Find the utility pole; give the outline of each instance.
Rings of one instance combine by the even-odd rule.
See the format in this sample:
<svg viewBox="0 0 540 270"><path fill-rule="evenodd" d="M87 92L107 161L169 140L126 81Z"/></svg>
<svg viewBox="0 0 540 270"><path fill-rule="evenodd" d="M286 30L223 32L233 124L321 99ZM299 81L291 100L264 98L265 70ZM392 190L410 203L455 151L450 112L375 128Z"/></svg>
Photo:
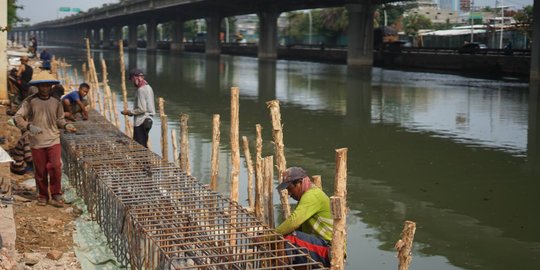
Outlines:
<svg viewBox="0 0 540 270"><path fill-rule="evenodd" d="M470 5L470 11L469 9L470 16L470 20L471 30L470 41L471 43L474 42L474 21L473 12L474 0L471 0Z"/></svg>
<svg viewBox="0 0 540 270"><path fill-rule="evenodd" d="M500 49L503 49L503 42L504 26L505 22L504 21L504 11L503 0L500 0L501 16L501 23L500 40Z"/></svg>

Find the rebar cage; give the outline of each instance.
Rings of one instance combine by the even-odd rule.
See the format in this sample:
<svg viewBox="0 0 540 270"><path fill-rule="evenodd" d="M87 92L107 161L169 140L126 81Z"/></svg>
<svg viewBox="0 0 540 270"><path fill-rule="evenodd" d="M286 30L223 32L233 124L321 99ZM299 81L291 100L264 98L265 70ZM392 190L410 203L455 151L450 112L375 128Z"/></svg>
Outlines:
<svg viewBox="0 0 540 270"><path fill-rule="evenodd" d="M91 110L89 120L74 122L78 132L62 134L62 147L65 170L77 192L84 200L92 217L101 227L108 240L108 244L120 262L132 269L294 269L298 267L305 269L324 268L304 251L291 244L280 235L257 219L255 215L243 207L209 188L171 163L167 163L159 156L130 139L98 113ZM293 264L294 258L305 262Z"/></svg>

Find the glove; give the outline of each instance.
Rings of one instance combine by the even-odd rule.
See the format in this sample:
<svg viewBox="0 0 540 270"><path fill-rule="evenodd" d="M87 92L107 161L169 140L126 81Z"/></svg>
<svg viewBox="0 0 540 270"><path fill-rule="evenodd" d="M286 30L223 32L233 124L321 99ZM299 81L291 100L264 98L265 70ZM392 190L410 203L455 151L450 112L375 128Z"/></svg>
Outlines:
<svg viewBox="0 0 540 270"><path fill-rule="evenodd" d="M69 132L76 132L77 130L75 126L73 124L69 123L65 125L64 128Z"/></svg>
<svg viewBox="0 0 540 270"><path fill-rule="evenodd" d="M33 135L36 135L42 133L42 131L40 127L30 124L29 124L27 128L29 132Z"/></svg>

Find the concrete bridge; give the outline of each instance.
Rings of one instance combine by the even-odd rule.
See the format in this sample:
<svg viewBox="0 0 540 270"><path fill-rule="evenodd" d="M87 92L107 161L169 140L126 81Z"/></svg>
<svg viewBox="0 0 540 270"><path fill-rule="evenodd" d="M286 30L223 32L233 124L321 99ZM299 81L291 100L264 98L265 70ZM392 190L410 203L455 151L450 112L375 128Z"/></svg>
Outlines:
<svg viewBox="0 0 540 270"><path fill-rule="evenodd" d="M21 37L24 41L30 33L45 41L63 42L73 44L82 44L84 37L90 38L94 43L104 40L121 40L122 28L127 26L129 30L128 39L129 49L137 49L137 26L146 24L147 34L147 50L155 50L157 46L157 25L161 23L174 22L173 41L170 47L175 50L182 50L183 30L184 22L191 20L205 18L207 27L207 37L205 47L206 54L213 55L219 55L221 51L219 36L222 19L226 17L247 14L257 14L260 22L260 39L258 49L258 58L276 59L278 42L277 37L277 19L282 12L305 9L346 6L349 16L349 38L348 64L366 66L372 65L372 43L373 15L374 5L391 1L371 0L247 0L231 0L227 1L209 0L130 0L124 1L58 20L43 22L24 29L14 29L17 38ZM109 42L104 43L107 47Z"/></svg>
<svg viewBox="0 0 540 270"><path fill-rule="evenodd" d="M209 55L218 55L222 52L219 36L222 19L226 17L247 14L257 14L260 22L259 33L260 38L257 50L257 57L264 59L275 59L277 55L277 19L282 12L307 9L345 6L348 12L349 22L348 34L347 64L351 66L371 66L373 62L373 12L375 5L395 0L231 0L227 1L211 0L123 0L118 3L99 8L91 9L90 11L61 19L39 23L28 28L19 28L13 30L16 39L20 42L28 39L29 35L35 35L41 40L59 42L75 45L81 45L84 38L88 38L95 43L103 43L105 47L111 46L108 41L122 39L122 28L128 26L128 43L130 49L137 49L137 27L142 24L146 25L147 50L157 50L157 25L161 23L173 22L174 28L172 35L171 50L183 51L183 30L184 22L191 20L204 18L207 26L207 37L205 43L205 53ZM531 53L530 78L534 81L540 81L540 42L533 42ZM533 20L533 41L540 41L540 20ZM534 0L534 17L540 18L540 0Z"/></svg>

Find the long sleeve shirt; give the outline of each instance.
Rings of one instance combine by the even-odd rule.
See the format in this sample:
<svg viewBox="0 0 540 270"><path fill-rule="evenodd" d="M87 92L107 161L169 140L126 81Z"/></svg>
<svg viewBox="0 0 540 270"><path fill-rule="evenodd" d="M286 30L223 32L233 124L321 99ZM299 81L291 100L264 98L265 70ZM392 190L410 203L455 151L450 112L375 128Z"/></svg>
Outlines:
<svg viewBox="0 0 540 270"><path fill-rule="evenodd" d="M64 127L67 123L64 116L63 106L58 98L51 96L45 99L36 94L29 97L23 101L19 109L14 116L14 120L17 126L22 129L26 129L29 123L40 128L41 128L42 133L30 136L30 147L34 149L45 148L60 143L60 133L59 129Z"/></svg>
<svg viewBox="0 0 540 270"><path fill-rule="evenodd" d="M318 187L312 187L303 194L297 206L292 214L282 223L276 228L276 232L286 235L298 229L304 233L313 234L331 243L333 232L333 220L331 214L329 197Z"/></svg>
<svg viewBox="0 0 540 270"><path fill-rule="evenodd" d="M154 94L152 88L147 83L146 85L139 87L136 92L134 104L134 108L130 112L134 117L134 126L141 126L146 118L152 118L155 113L155 105Z"/></svg>

